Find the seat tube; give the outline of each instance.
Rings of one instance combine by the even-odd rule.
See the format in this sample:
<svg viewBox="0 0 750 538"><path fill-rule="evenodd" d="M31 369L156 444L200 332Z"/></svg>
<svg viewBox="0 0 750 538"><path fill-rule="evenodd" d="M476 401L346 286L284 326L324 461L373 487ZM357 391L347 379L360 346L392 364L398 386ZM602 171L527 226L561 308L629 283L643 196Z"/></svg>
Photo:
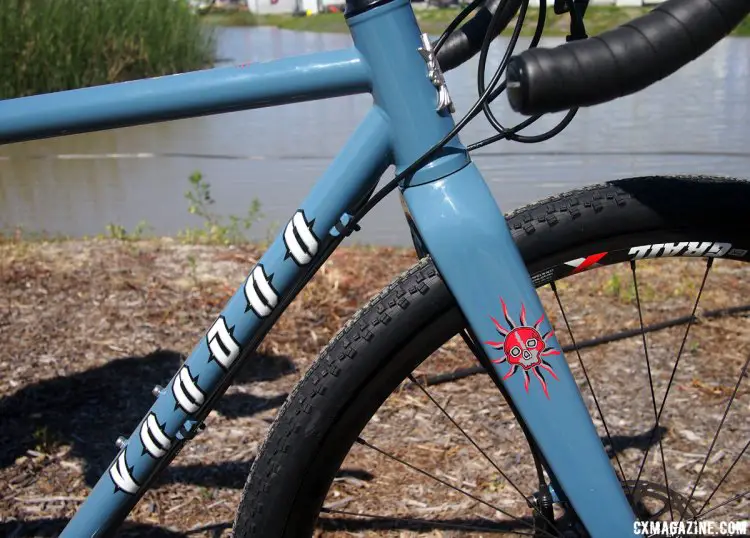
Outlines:
<svg viewBox="0 0 750 538"><path fill-rule="evenodd" d="M446 284L455 297L478 342L490 358L497 373L544 456L556 480L593 538L622 538L634 536L634 516L585 405L499 207L463 145L455 136L430 162L404 182L402 192L410 217ZM371 70L375 103L387 114L391 128L392 150L398 171L403 170L444 137L454 125L448 109L438 110L438 91L428 76L425 61L417 49L421 47L420 32L408 0L350 0L346 9L354 43Z"/></svg>

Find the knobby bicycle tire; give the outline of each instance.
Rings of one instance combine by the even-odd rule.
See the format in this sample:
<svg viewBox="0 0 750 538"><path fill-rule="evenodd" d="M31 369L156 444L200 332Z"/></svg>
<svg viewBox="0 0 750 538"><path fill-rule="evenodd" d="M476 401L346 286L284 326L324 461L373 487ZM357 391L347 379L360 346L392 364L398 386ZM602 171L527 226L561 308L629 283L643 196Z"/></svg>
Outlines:
<svg viewBox="0 0 750 538"><path fill-rule="evenodd" d="M234 535L238 538L259 537L264 538L310 536L333 477L363 427L396 386L430 354L464 328L464 319L428 256L394 280L353 317L331 341L285 402L268 434L249 475L237 513ZM595 257L600 266L632 259L635 254L714 256L747 261L750 240L747 236L746 204L750 199L750 181L698 176L657 176L626 179L588 187L545 199L508 214L507 221L536 286L576 273ZM651 250L647 247L689 242L683 249Z"/></svg>

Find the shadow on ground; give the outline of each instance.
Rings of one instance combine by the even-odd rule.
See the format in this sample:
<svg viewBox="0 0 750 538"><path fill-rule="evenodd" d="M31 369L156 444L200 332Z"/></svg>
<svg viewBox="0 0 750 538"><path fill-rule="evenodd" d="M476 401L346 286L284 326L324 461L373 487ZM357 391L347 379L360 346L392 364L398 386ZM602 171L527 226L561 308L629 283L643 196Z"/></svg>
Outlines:
<svg viewBox="0 0 750 538"><path fill-rule="evenodd" d="M158 351L146 356L123 358L107 362L104 366L70 376L54 378L29 385L0 400L0 469L9 466L29 449L48 448L60 443L72 446L71 456L83 459L86 484L93 486L116 452L114 445L116 438L136 426L153 400L151 389L157 382L165 385L179 367L184 357L174 351ZM244 469L241 478L237 476L236 464L222 464L214 466L201 466L201 473L190 467L173 467L163 480L212 486L241 487L236 481L244 479L250 466L249 462L241 465ZM236 381L239 385L261 380L272 380L296 371L289 357L258 355L250 359ZM282 394L268 398L236 393L224 396L215 410L231 418L252 415L281 405L288 395ZM210 479L210 485L199 481L204 476Z"/></svg>
<svg viewBox="0 0 750 538"><path fill-rule="evenodd" d="M316 526L319 530L354 532L386 530L408 530L420 532L461 530L479 532L507 532L525 534L534 528L531 519L521 519L517 521L500 524L485 519L465 518L442 520L431 519L413 520L385 517L381 519L356 519L332 517L328 515L321 518ZM220 536L222 531L231 527L232 522L222 522L213 525L202 527L185 532L179 532L155 526L142 524L125 524L116 536L120 538L189 538L193 536ZM68 520L61 518L49 518L32 521L0 523L0 535L10 538L55 538L61 532Z"/></svg>
<svg viewBox="0 0 750 538"><path fill-rule="evenodd" d="M611 440L605 437L600 437L608 455L612 460L618 454L629 448L634 448L642 452L644 452L662 441L667 432L667 428L659 424L658 429L652 428L642 433L630 436L618 435L611 436Z"/></svg>
<svg viewBox="0 0 750 538"><path fill-rule="evenodd" d="M342 531L354 533L359 533L365 531L390 530L399 530L420 532L427 532L440 530L447 531L454 531L494 533L499 532L524 535L530 535L534 528L533 520L529 518L520 518L515 521L501 522L478 518L428 519L404 519L392 517L386 517L374 519L342 518L326 515L318 520L317 528L329 531Z"/></svg>
<svg viewBox="0 0 750 538"><path fill-rule="evenodd" d="M187 538L197 536L220 536L222 531L231 527L231 522L223 522L185 532L178 532L154 525L126 523L116 535L119 538ZM57 537L69 520L64 518L44 518L36 520L20 522L14 521L0 523L0 536L11 538L50 538Z"/></svg>
<svg viewBox="0 0 750 538"><path fill-rule="evenodd" d="M167 468L157 481L161 482L199 483L207 487L223 487L241 489L252 464L252 460L246 462L232 462L206 466L200 465ZM188 538L192 536L220 536L223 530L232 527L230 520L196 528L186 532L180 532L153 525L126 522L115 536L119 538L143 537L148 538ZM69 520L65 518L43 518L40 519L0 522L0 536L11 538L40 538L57 537L62 531ZM341 468L336 477L350 477L366 481L372 480L375 476L365 470ZM322 529L328 524L321 520Z"/></svg>
<svg viewBox="0 0 750 538"><path fill-rule="evenodd" d="M146 356L122 358L76 375L55 378L27 386L0 401L0 468L8 467L28 450L47 444L64 443L72 446L71 455L85 461L85 480L92 487L113 457L115 439L122 434L124 425L135 426L151 402L150 388L157 383L165 384L179 367L184 357L173 351L158 351ZM167 469L157 482L192 484L208 487L242 489L252 463L248 461L224 462L218 464L174 466ZM381 529L426 530L472 528L478 531L487 530L488 521L472 519L407 521L387 517L372 519L348 519L334 513L323 517L318 524L320 529L356 532ZM294 363L287 356L256 355L237 376L236 384L244 384L277 379L295 371ZM247 394L229 394L221 400L216 410L227 417L249 416L281 405L288 395L282 394L267 399ZM0 536L17 537L56 537L68 521L62 518L45 518L36 520L0 522ZM117 536L126 537L169 538L218 535L232 523L223 522L188 532L177 532L166 528L144 524L126 524ZM602 440L610 456L630 447L642 450L657 443L667 431L660 427L632 436L615 436L610 444L608 438ZM347 476L369 481L376 477L360 469L341 469L338 476ZM517 532L527 529L527 521L503 530Z"/></svg>

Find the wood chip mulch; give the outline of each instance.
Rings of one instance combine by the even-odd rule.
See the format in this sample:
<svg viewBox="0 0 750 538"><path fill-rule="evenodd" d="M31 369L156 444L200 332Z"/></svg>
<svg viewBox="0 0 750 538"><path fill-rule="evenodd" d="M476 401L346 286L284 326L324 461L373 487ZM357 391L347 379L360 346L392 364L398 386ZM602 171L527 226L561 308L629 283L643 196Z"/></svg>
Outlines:
<svg viewBox="0 0 750 538"><path fill-rule="evenodd" d="M114 440L127 434L152 402L151 387L167 382L260 255L260 248L187 245L168 239L132 242L118 241L7 242L0 246L0 390L0 537L56 536L117 452ZM277 410L322 347L364 302L415 261L414 253L404 249L353 247L338 250L289 308L208 419L206 430L189 443L129 516L120 536L230 536L233 517L250 465ZM405 381L361 434L368 440L482 499L477 502L361 446L353 447L331 489L325 506L335 510L386 515L390 526L337 513L323 516L316 532L320 536L485 536L481 530L459 535L439 523L507 525L507 532L519 531L503 512L525 516L524 499L417 388ZM594 420L612 457L617 455L628 479L634 479L646 447L651 446L642 478L664 484L660 451L668 463L670 486L688 496L750 350L750 317L742 316L701 320L691 328L658 433L651 435L654 413L640 336L580 352L614 440L609 444L600 419ZM430 393L525 494L533 493L535 477L523 436L510 411L485 374L429 387ZM561 297L577 341L640 325L628 266L595 270L559 283ZM639 264L639 290L646 324L689 314L706 265L701 260L670 260ZM744 379L694 495L705 500L750 438L750 380ZM750 303L750 267L718 259L711 272L698 311ZM656 400L660 403L686 328L682 326L648 334L648 350ZM461 341L456 337L419 367L418 374L435 374L475 364ZM750 481L750 458L745 453L709 504L715 506L746 489ZM550 289L540 292L561 344L571 343L560 310ZM744 519L750 514L750 502L745 496L712 513L710 519ZM576 353L566 355L591 410L595 408ZM434 528L418 532L397 518L418 518L434 522Z"/></svg>

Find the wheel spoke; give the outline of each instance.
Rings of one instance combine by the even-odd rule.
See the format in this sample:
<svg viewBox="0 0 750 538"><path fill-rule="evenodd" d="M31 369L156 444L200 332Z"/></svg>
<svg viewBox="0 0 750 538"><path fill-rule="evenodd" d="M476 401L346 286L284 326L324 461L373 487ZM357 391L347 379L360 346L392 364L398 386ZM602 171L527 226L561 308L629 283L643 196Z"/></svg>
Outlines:
<svg viewBox="0 0 750 538"><path fill-rule="evenodd" d="M618 454L617 448L611 435L603 412L592 384L574 336L564 308L557 288L553 280L550 286L556 298L557 303L559 307L568 333L571 339L572 346L575 351L588 387L593 397L596 408L603 425L608 441L611 447L620 473L621 479L628 489L628 494L630 494L630 490L627 484L627 479Z"/></svg>
<svg viewBox="0 0 750 538"><path fill-rule="evenodd" d="M636 487L644 468L654 437L658 432L659 422L677 370L681 356L691 328L695 320L695 314L711 268L713 263L713 258L708 258L706 267L686 328L664 395L662 399L658 413L656 415L655 425L645 451L636 480ZM635 271L635 263L633 260L631 267L633 274L638 305L641 330L643 337L644 348L646 351L647 363L648 359L645 334L642 318ZM666 471L664 459L662 451L662 463L664 468L665 478L665 484L668 488ZM671 496L668 489L668 497L671 506ZM649 379L651 382L651 375L649 369ZM651 387L653 395L653 384ZM661 449L661 438L659 442Z"/></svg>
<svg viewBox="0 0 750 538"><path fill-rule="evenodd" d="M708 276L713 264L713 258L707 258L706 266L698 292L689 318L667 386L658 411L657 410L654 389L642 312L637 279L636 263L633 259L630 263L634 286L645 357L647 366L650 390L654 407L655 425L643 456L636 479L636 489L642 474L654 437L659 432L659 423L689 334L695 320L695 316ZM674 520L671 495L661 435L658 440L668 500L670 513L670 517Z"/></svg>
<svg viewBox="0 0 750 538"><path fill-rule="evenodd" d="M699 515L700 516L714 495L718 490L735 466L744 454L750 445L750 439L746 444L725 473L720 480L717 485L705 501L701 507L698 511Z"/></svg>
<svg viewBox="0 0 750 538"><path fill-rule="evenodd" d="M732 404L734 401L740 385L743 378L747 372L748 364L750 364L750 354L748 357L741 371L717 429L711 443L693 487L687 501L686 505L688 505L692 499L705 469L709 458L712 452L719 435L730 409ZM680 521L684 516L685 510L680 517Z"/></svg>
<svg viewBox="0 0 750 538"><path fill-rule="evenodd" d="M469 498L510 518L533 530L542 532L546 535L554 538L554 535L541 529L536 529L534 525L505 511L501 508L486 501L424 470L370 443L361 437L357 437L356 443L371 449L390 459L399 463Z"/></svg>
<svg viewBox="0 0 750 538"><path fill-rule="evenodd" d="M419 381L417 381L413 374L409 374L409 379L419 387L419 388L428 398L442 413L461 433L482 455L493 467L511 486L521 497L530 509L531 509L543 518L549 525L554 526L553 522L550 520L530 502L528 498L520 489L499 467L494 461L468 434L445 409L436 400Z"/></svg>
<svg viewBox="0 0 750 538"><path fill-rule="evenodd" d="M710 514L732 502L746 496L750 496L750 490L748 490L743 493L736 495L725 501L708 511L700 515L695 519L699 520L703 519Z"/></svg>
<svg viewBox="0 0 750 538"><path fill-rule="evenodd" d="M406 518L366 513L357 513L335 509L329 509L324 507L320 511L324 513L337 514L383 521L398 522L413 526L419 525L433 529L450 529L485 532L511 533L526 536L533 536L533 532L522 532L517 530L507 529L501 529L496 526L485 526L464 524L451 521L435 520L429 520L417 518ZM488 520L488 525L492 525L494 523Z"/></svg>
<svg viewBox="0 0 750 538"><path fill-rule="evenodd" d="M636 480L636 489L646 462L650 447L654 436L658 431L660 415L656 406L656 401L646 335L645 331L636 272L636 263L633 259L630 264L634 286L637 307L638 311L640 332L641 333L648 376L650 392L654 415L655 425L649 442L643 457ZM670 518L674 520L671 495L668 478L662 440L662 436L658 436L658 441L667 496Z"/></svg>

